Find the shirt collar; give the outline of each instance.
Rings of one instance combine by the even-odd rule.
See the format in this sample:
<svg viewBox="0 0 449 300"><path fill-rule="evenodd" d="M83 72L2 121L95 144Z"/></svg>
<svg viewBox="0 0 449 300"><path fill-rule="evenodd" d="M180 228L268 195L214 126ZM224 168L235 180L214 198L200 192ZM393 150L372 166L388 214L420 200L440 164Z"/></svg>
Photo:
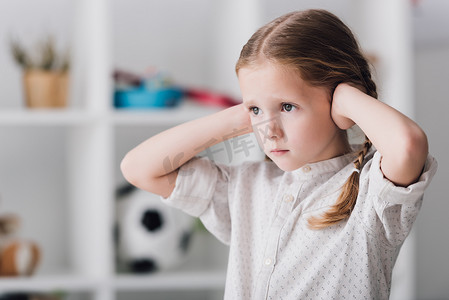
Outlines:
<svg viewBox="0 0 449 300"><path fill-rule="evenodd" d="M310 177L322 175L326 173L336 173L346 166L352 161L355 160L356 153L352 152L347 154L336 157L330 159L317 162L311 163L306 164L299 168L295 170L291 171L292 174L300 177Z"/></svg>

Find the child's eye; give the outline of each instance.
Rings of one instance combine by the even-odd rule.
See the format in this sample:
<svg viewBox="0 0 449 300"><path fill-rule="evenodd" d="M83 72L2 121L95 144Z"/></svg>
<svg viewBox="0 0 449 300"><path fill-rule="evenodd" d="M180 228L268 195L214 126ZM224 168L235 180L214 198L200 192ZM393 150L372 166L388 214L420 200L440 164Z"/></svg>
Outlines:
<svg viewBox="0 0 449 300"><path fill-rule="evenodd" d="M251 107L250 110L254 115L258 115L260 111L258 107Z"/></svg>
<svg viewBox="0 0 449 300"><path fill-rule="evenodd" d="M292 111L295 107L291 104L287 103L283 103L282 106L282 110L287 111L285 112L289 112Z"/></svg>

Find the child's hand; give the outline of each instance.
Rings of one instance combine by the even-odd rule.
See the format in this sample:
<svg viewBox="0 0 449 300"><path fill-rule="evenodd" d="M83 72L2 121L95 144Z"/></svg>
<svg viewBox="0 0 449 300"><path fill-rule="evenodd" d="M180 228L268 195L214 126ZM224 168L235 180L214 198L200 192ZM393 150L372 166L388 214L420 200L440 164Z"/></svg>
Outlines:
<svg viewBox="0 0 449 300"><path fill-rule="evenodd" d="M345 83L340 83L336 88L333 94L331 109L331 115L334 122L339 128L345 130L351 128L356 123L344 113L348 110L344 106L344 99L351 95L353 95L356 93L363 93L361 90L349 84Z"/></svg>
<svg viewBox="0 0 449 300"><path fill-rule="evenodd" d="M252 128L249 114L247 109L241 104L239 104L210 115L178 125L151 137L127 153L123 159L120 167L125 178L134 185L140 188L167 198L174 189L179 167L203 150L220 142L224 139L228 139L251 132Z"/></svg>
<svg viewBox="0 0 449 300"><path fill-rule="evenodd" d="M233 112L234 118L235 128L242 132L242 134L244 134L252 132L253 130L251 122L250 115L247 108L243 104L239 104L229 108L234 111Z"/></svg>
<svg viewBox="0 0 449 300"><path fill-rule="evenodd" d="M354 87L349 84L344 83L337 86L332 99L331 115L335 123L339 128L344 129L350 128L355 122L373 144L376 149L382 156L381 169L385 177L398 186L407 186L417 180L422 170L427 157L428 149L428 144L426 135L418 125L406 116L393 108L372 97L364 92L358 87Z"/></svg>

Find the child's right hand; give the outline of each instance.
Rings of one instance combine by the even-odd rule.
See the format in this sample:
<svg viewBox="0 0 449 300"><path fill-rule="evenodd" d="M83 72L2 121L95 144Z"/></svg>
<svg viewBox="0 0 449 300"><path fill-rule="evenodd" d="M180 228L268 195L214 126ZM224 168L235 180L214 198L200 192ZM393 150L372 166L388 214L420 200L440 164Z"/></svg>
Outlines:
<svg viewBox="0 0 449 300"><path fill-rule="evenodd" d="M162 132L148 139L127 153L121 164L121 169L124 176L130 183L140 188L165 197L168 197L174 189L178 170L181 166L204 149L218 143L230 138L252 132L252 128L248 110L241 104L239 104L211 115L185 123Z"/></svg>
<svg viewBox="0 0 449 300"><path fill-rule="evenodd" d="M251 121L250 115L247 107L242 104L238 104L228 109L233 110L234 110L235 114L235 128L241 130L245 130L245 134L253 131Z"/></svg>

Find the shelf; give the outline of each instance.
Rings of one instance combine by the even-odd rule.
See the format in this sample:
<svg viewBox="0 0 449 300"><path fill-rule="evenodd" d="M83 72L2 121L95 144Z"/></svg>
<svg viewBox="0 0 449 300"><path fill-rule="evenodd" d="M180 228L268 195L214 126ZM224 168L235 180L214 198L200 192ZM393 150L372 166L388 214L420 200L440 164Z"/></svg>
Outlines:
<svg viewBox="0 0 449 300"><path fill-rule="evenodd" d="M184 101L179 107L171 108L139 109L115 109L108 112L100 113L89 112L78 109L10 109L0 111L0 126L65 126L80 125L92 122L101 119L108 120L117 125L172 126L205 116L219 111L222 108L204 106L188 101Z"/></svg>
<svg viewBox="0 0 449 300"><path fill-rule="evenodd" d="M138 290L142 291L159 290L215 290L224 289L226 276L226 272L224 270L218 271L188 271L166 272L157 273L149 275L144 275L140 276L136 275L118 275L113 284L117 290L124 291L128 290L133 291Z"/></svg>
<svg viewBox="0 0 449 300"><path fill-rule="evenodd" d="M86 123L92 121L96 118L96 115L92 113L88 113L80 110L68 109L10 109L0 111L0 125L3 126L59 126L76 125Z"/></svg>
<svg viewBox="0 0 449 300"><path fill-rule="evenodd" d="M37 275L30 277L0 277L0 291L5 292L53 292L57 291L78 292L90 291L98 288L102 281L94 279L82 277L74 275Z"/></svg>
<svg viewBox="0 0 449 300"><path fill-rule="evenodd" d="M144 125L167 126L172 126L205 116L217 112L222 109L215 107L211 107L198 104L188 100L185 100L180 106L173 108L139 109L118 109L113 112L113 122L117 125Z"/></svg>
<svg viewBox="0 0 449 300"><path fill-rule="evenodd" d="M5 292L52 292L56 291L75 292L80 292L91 291L103 287L113 287L118 291L132 291L177 290L217 290L224 289L226 275L225 271L177 271L173 272L164 272L147 275L118 275L114 278L110 279L104 278L99 279L82 277L74 275L61 275L22 277L8 277L0 278L0 291Z"/></svg>

